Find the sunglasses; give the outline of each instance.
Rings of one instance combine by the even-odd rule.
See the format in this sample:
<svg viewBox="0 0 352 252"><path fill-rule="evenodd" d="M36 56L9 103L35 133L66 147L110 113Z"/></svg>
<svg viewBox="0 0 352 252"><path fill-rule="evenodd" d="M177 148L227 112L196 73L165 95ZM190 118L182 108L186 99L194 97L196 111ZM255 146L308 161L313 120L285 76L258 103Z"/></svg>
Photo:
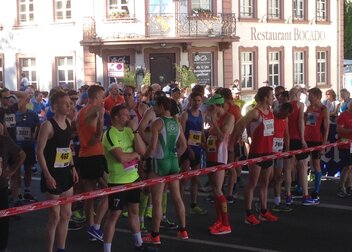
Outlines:
<svg viewBox="0 0 352 252"><path fill-rule="evenodd" d="M1 98L9 100L11 97L12 96L6 96Z"/></svg>

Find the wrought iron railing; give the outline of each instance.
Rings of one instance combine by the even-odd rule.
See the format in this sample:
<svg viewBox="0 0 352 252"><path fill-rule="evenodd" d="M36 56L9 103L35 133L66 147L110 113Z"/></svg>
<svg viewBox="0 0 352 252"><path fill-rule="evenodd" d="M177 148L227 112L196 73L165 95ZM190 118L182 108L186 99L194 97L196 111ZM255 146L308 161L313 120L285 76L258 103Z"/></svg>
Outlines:
<svg viewBox="0 0 352 252"><path fill-rule="evenodd" d="M179 13L168 13L156 14L150 13L145 16L145 22L146 28L144 34L136 34L133 36L117 36L113 33L108 37L115 38L124 38L128 37L132 38L155 37L228 37L236 35L236 17L234 13L225 14L199 13L195 14ZM94 18L90 17L86 17L84 21L84 39L93 39L97 38L96 27L96 22ZM128 30L133 30L134 22L121 25L129 25ZM113 22L119 22L117 19Z"/></svg>

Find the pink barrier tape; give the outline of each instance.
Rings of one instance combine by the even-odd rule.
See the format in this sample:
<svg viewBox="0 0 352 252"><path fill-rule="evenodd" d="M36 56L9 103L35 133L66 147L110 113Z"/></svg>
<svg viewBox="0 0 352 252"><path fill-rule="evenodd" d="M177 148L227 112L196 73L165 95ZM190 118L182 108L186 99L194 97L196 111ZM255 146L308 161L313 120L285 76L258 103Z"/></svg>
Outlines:
<svg viewBox="0 0 352 252"><path fill-rule="evenodd" d="M231 163L202 169L194 171L189 171L178 174L171 175L159 178L149 179L137 182L119 186L84 193L68 197L64 197L54 200L43 201L17 207L6 209L0 211L0 218L21 214L51 207L83 200L90 199L124 191L140 188L162 183L166 183L177 180L190 178L190 177L213 173L217 171L223 170L255 164L260 162L274 160L312 151L321 150L332 147L349 144L352 142L351 140L346 142L338 142L304 149L285 152L280 152L265 156Z"/></svg>

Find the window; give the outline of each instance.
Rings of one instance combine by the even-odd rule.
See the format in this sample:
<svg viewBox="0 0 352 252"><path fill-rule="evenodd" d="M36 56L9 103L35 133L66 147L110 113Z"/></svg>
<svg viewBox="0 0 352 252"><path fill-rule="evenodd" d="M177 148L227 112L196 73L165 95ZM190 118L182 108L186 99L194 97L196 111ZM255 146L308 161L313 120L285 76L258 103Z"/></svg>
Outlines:
<svg viewBox="0 0 352 252"><path fill-rule="evenodd" d="M283 5L284 4L283 0L268 0L268 21L277 20L285 19L283 17L283 15L284 10Z"/></svg>
<svg viewBox="0 0 352 252"><path fill-rule="evenodd" d="M330 1L328 0L317 0L316 3L316 21L317 23L322 22L329 22L330 20Z"/></svg>
<svg viewBox="0 0 352 252"><path fill-rule="evenodd" d="M240 7L240 18L253 18L253 19L257 17L257 10L256 12L257 4L257 0L241 0L239 1Z"/></svg>
<svg viewBox="0 0 352 252"><path fill-rule="evenodd" d="M278 52L270 52L269 55L269 73L268 71L269 79L268 77L269 85L272 86L276 86L280 84L279 82L280 78L280 53Z"/></svg>
<svg viewBox="0 0 352 252"><path fill-rule="evenodd" d="M303 21L307 20L307 8L308 8L307 4L307 0L294 0L293 3L294 8L293 9L293 14L294 20L299 21Z"/></svg>
<svg viewBox="0 0 352 252"><path fill-rule="evenodd" d="M54 4L55 12L54 10L55 16L56 17L54 17L56 21L65 20L67 20L72 18L71 13L71 0L54 0Z"/></svg>
<svg viewBox="0 0 352 252"><path fill-rule="evenodd" d="M270 86L284 85L284 47L278 47L274 48L272 47L268 47L267 50L267 55L268 77L267 79Z"/></svg>
<svg viewBox="0 0 352 252"><path fill-rule="evenodd" d="M57 57L56 60L56 80L58 85L60 86L68 84L70 86L69 87L73 88L74 86L75 81L74 74L74 68L73 57Z"/></svg>
<svg viewBox="0 0 352 252"><path fill-rule="evenodd" d="M307 47L305 48L294 48L293 51L293 83L294 85L299 84L307 84L308 78L308 64L307 59L308 53L308 49Z"/></svg>
<svg viewBox="0 0 352 252"><path fill-rule="evenodd" d="M325 48L317 47L316 50L316 82L318 86L321 85L326 85L330 84L330 47Z"/></svg>
<svg viewBox="0 0 352 252"><path fill-rule="evenodd" d="M4 55L2 54L0 54L0 87L3 88L4 86Z"/></svg>
<svg viewBox="0 0 352 252"><path fill-rule="evenodd" d="M21 73L25 73L28 79L28 81L29 85L33 85L36 89L38 86L37 70L36 63L36 58L21 58L23 57L19 58L19 65L20 67L19 72Z"/></svg>
<svg viewBox="0 0 352 252"><path fill-rule="evenodd" d="M18 0L18 23L20 24L24 24L34 22L34 0Z"/></svg>
<svg viewBox="0 0 352 252"><path fill-rule="evenodd" d="M241 89L248 89L252 90L256 88L255 84L257 83L257 52L257 47L253 48L248 48L240 47L240 78Z"/></svg>
<svg viewBox="0 0 352 252"><path fill-rule="evenodd" d="M191 0L191 6L192 12L198 11L207 11L211 12L213 10L212 5L212 0Z"/></svg>
<svg viewBox="0 0 352 252"><path fill-rule="evenodd" d="M108 16L107 14L108 19L118 19L129 18L134 17L135 13L135 1L133 0L108 0L107 4L108 6Z"/></svg>

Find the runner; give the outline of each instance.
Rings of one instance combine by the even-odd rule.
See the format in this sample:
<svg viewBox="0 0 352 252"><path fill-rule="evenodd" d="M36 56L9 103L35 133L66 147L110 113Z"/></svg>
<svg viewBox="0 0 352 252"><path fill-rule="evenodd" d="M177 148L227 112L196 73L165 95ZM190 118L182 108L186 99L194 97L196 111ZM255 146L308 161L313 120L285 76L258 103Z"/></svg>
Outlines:
<svg viewBox="0 0 352 252"><path fill-rule="evenodd" d="M318 88L312 88L308 90L308 97L310 104L307 108L305 119L305 140L307 143L308 147L311 147L323 145L327 143L328 136L329 130L329 112L325 106L321 103L322 95L322 91ZM315 204L319 204L320 200L319 196L321 179L322 175L320 163L321 154L325 151L321 151L315 151L311 152L312 163L311 168L315 171L314 190L311 195L313 199Z"/></svg>
<svg viewBox="0 0 352 252"><path fill-rule="evenodd" d="M28 109L27 106L30 100L27 95L19 100L18 105L18 110L16 113L16 141L19 146L24 150L26 154L26 158L24 162L24 185L25 185L23 197L26 200L30 202L36 202L37 200L31 193L30 189L32 180L32 169L36 161L35 147L36 139L38 131L40 124L38 116L34 111ZM19 190L21 178L21 173L19 169L15 175L11 177L11 184L13 192L19 193Z"/></svg>
<svg viewBox="0 0 352 252"><path fill-rule="evenodd" d="M80 174L80 178L82 181L83 190L86 192L95 191L97 182L101 188L107 188L107 165L104 153L103 146L101 142L103 132L104 114L105 111L103 106L104 94L104 87L97 85L93 85L88 88L88 104L79 111L77 118L77 133L80 140L79 160ZM102 196L98 204L95 217L94 216L94 201L91 199L85 201L86 218L87 218L89 226L88 233L91 237L88 239L93 240L97 239L103 242L103 232L101 227L101 223L107 209L107 196Z"/></svg>
<svg viewBox="0 0 352 252"><path fill-rule="evenodd" d="M283 98L280 97L288 91L284 91L278 97L278 105L274 112L274 133L273 148L273 152L279 152L288 151L289 142L288 123L288 117L293 111L292 104L288 102L288 96L287 98L287 102L283 103L280 102ZM273 212L290 212L293 210L290 206L281 203L281 195L282 175L284 172L285 183L290 189L291 185L291 174L287 173L284 169L284 158L274 159L274 170L273 175L274 187L274 205L272 209Z"/></svg>
<svg viewBox="0 0 352 252"><path fill-rule="evenodd" d="M173 174L177 174L179 171L178 156L181 156L185 151L187 147L187 143L183 133L180 128L180 126L176 120L170 116L171 101L166 96L161 96L156 99L156 105L154 107L155 114L160 117L151 124L151 141L143 158L144 159L152 157L152 170L148 175L149 178L156 178ZM152 232L142 239L143 241L149 243L160 244L160 239L159 230L162 217L162 194L166 183L162 183L151 187L153 207L152 226ZM172 194L176 209L179 218L180 226L177 236L182 239L188 239L188 234L186 229L185 208L180 193L179 184L179 180L169 182L168 186Z"/></svg>
<svg viewBox="0 0 352 252"><path fill-rule="evenodd" d="M112 126L108 131L104 133L103 142L105 155L107 159L109 172L108 182L110 187L131 183L139 180L138 169L138 162L146 147L141 137L136 129L138 125L135 121L130 120L130 115L128 109L123 105L119 105L112 108L110 113L112 121ZM140 188L128 191L109 195L109 209L107 213L106 221L104 227L104 252L111 252L111 245L114 235L116 227L115 227L118 220L124 207L127 206L128 210L128 217L136 251L158 251L143 245L140 229L139 216L139 209Z"/></svg>
<svg viewBox="0 0 352 252"><path fill-rule="evenodd" d="M339 146L339 152L343 163L343 167L341 171L340 179L339 183L340 185L337 194L338 197L345 198L352 196L351 192L346 189L347 180L351 173L352 169L352 163L351 144L347 144L345 145ZM341 141L352 140L352 103L349 103L348 108L345 112L342 112L336 120L338 137Z"/></svg>
<svg viewBox="0 0 352 252"><path fill-rule="evenodd" d="M56 91L50 98L52 108L55 114L53 118L45 122L41 125L38 137L38 146L37 157L42 170L41 181L41 191L46 194L46 200L54 200L60 197L67 197L73 195L73 184L78 182L78 176L73 163L70 146L71 136L71 128L70 123L66 117L70 109L70 100L68 95L62 91ZM71 203L67 203L59 206L55 206L49 209L46 237L47 244L46 251L54 251L54 242L56 237L57 252L64 252L67 234L68 226L71 214Z"/></svg>
<svg viewBox="0 0 352 252"><path fill-rule="evenodd" d="M249 136L251 137L252 141L249 153L249 158L255 158L272 154L273 150L274 124L274 116L270 107L273 103L273 88L266 86L259 88L255 98L257 105L238 121L235 127L234 138L238 141L246 126L249 126ZM264 161L253 165L249 165L249 179L245 193L245 205L246 211L245 224L256 225L260 224L260 220L263 221L274 222L278 221L278 217L274 216L267 208L268 187L273 165L273 161ZM257 217L252 212L253 193L259 181L260 185L260 199L261 207L258 221Z"/></svg>
<svg viewBox="0 0 352 252"><path fill-rule="evenodd" d="M224 109L224 99L220 94L216 94L207 101L206 105L208 106L207 119L210 126L209 133L207 140L207 167L216 166L222 164L227 164L228 160L228 145L230 136L233 130L235 117ZM221 170L210 175L210 180L213 191L213 195L217 216L216 222L208 228L209 232L213 235L219 235L231 233L231 228L228 219L228 212L227 201L222 191L225 174L225 170Z"/></svg>
<svg viewBox="0 0 352 252"><path fill-rule="evenodd" d="M203 114L199 109L203 102L203 98L201 93L190 93L190 108L182 113L181 118L181 124L184 131L185 135L188 145L187 151L181 156L180 161L181 166L184 171L188 171L190 167L192 171L200 168L200 163L201 157L205 143L205 137L203 127ZM197 201L198 186L199 180L198 176L191 177L191 188L190 192L191 196L191 206L190 213L193 214L203 215L207 214L207 211L198 206ZM184 185L185 181L181 181L181 192L183 195Z"/></svg>

